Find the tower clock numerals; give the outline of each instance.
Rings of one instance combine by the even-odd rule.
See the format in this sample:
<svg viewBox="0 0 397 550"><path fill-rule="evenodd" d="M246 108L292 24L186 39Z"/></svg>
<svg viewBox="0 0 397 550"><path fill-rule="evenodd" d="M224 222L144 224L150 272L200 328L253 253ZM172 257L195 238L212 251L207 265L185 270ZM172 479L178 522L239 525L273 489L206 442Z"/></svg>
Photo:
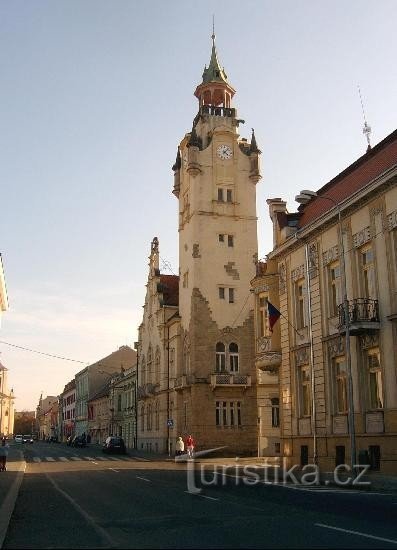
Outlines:
<svg viewBox="0 0 397 550"><path fill-rule="evenodd" d="M222 144L220 145L219 145L217 149L217 153L218 157L222 160L230 160L232 157L233 153L232 149L228 145Z"/></svg>

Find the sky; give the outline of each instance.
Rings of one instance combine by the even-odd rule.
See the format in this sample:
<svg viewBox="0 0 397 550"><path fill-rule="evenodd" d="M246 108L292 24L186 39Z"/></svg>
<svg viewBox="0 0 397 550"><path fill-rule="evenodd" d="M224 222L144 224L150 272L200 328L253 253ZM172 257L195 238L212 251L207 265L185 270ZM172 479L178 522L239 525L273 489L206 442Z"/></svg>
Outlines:
<svg viewBox="0 0 397 550"><path fill-rule="evenodd" d="M316 1L252 0L153 1L121 0L1 0L0 5L0 249L4 265L10 308L3 314L0 341L75 360L81 363L52 358L0 344L0 360L9 370L9 384L17 395L16 410L35 408L40 395L58 395L80 369L127 344L133 346L141 319L147 280L150 243L154 236L159 237L161 258L178 274L177 200L172 194L173 166L179 142L190 129L199 106L193 93L210 58L213 13L218 56L236 93L233 102L245 124L239 127L240 135L249 139L253 127L261 153L263 178L257 187L259 258L272 249L272 231L265 199L276 196L286 200L290 213L298 207L293 198L302 189L318 189L366 152L366 141L362 133L363 117L357 86L361 87L366 117L372 129L371 142L376 144L397 128L397 73L395 69L397 2L385 0Z"/></svg>

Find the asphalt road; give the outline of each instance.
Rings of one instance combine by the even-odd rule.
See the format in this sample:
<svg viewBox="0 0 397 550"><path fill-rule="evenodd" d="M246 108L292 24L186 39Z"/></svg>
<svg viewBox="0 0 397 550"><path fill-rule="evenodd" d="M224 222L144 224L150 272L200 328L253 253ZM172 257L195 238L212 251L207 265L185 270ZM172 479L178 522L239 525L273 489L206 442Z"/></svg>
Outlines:
<svg viewBox="0 0 397 550"><path fill-rule="evenodd" d="M233 469L225 470L216 477L217 483L209 486L214 468L208 465L206 475L196 470L194 480L186 471L193 465L168 461L144 460L137 457L106 457L98 448L72 449L62 444L35 443L23 446L27 467L3 548L294 548L397 548L397 496L326 487L314 488L266 484L261 478L259 483L248 485ZM203 489L198 495L188 491L194 486Z"/></svg>

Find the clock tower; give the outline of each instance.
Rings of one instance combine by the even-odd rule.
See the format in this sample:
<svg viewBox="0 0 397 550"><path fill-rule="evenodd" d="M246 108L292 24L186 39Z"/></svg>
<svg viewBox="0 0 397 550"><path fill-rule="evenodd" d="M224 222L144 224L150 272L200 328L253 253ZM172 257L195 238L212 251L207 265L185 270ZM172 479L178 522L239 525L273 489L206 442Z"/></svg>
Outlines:
<svg viewBox="0 0 397 550"><path fill-rule="evenodd" d="M250 292L250 282L255 276L257 248L256 185L260 178L259 152L253 129L250 141L239 137L238 128L244 121L238 118L236 108L231 105L235 92L219 62L213 33L211 58L194 93L198 101L198 110L191 129L180 142L174 167L174 194L179 200L179 313L181 320L181 351L176 374L177 426L180 433L192 433L200 447L228 446L228 452L255 452L257 437L256 377L254 362L253 298Z"/></svg>

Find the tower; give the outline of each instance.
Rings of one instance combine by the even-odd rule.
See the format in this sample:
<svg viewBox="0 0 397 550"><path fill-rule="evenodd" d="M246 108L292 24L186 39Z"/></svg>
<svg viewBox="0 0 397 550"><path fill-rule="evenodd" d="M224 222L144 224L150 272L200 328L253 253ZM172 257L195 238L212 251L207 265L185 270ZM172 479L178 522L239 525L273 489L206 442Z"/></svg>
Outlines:
<svg viewBox="0 0 397 550"><path fill-rule="evenodd" d="M174 193L179 202L179 263L180 267L179 312L181 319L181 358L178 370L183 382L177 386L178 427L180 432L191 432L203 446L225 445L231 450L251 452L256 450L256 401L254 353L253 302L250 292L250 282L255 275L257 251L256 184L260 180L259 153L253 129L251 142L239 138L238 129L242 122L231 102L235 92L219 62L213 33L211 58L194 93L199 102L199 110L193 121L192 129L180 142L174 167Z"/></svg>

